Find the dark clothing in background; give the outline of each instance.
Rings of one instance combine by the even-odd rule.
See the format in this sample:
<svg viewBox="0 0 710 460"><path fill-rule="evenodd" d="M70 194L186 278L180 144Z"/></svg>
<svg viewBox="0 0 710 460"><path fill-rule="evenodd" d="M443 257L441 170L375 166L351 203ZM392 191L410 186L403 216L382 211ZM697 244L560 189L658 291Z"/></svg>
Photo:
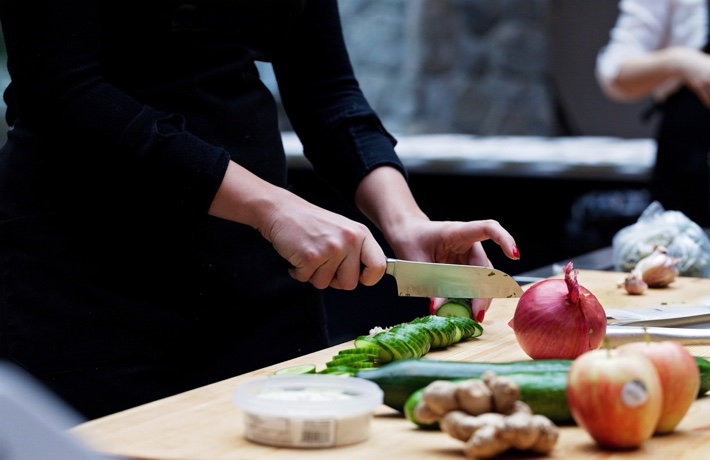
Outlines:
<svg viewBox="0 0 710 460"><path fill-rule="evenodd" d="M658 200L667 210L680 210L693 221L705 228L710 228L710 111L690 88L683 86L660 105L662 118L656 133L657 147L656 160L651 182L651 191L653 199ZM708 42L703 51L710 54L710 31L708 32Z"/></svg>
<svg viewBox="0 0 710 460"><path fill-rule="evenodd" d="M662 204L665 209L681 211L700 226L710 229L710 112L693 92L684 87L663 103L663 117L658 129L656 162L653 172L651 187L652 196Z"/></svg>
<svg viewBox="0 0 710 460"><path fill-rule="evenodd" d="M394 141L365 100L354 77L344 44L335 0L200 0L185 2L141 0L99 1L0 0L0 13L12 82L5 93L9 130L7 143L0 151L0 356L24 367L90 419L321 349L328 344L321 292L288 276L288 264L255 229L206 215L230 158L275 185L287 187L287 171L274 98L260 80L254 61L272 62L284 106L314 168L350 201L361 178L378 165L391 165L404 170L394 153Z"/></svg>

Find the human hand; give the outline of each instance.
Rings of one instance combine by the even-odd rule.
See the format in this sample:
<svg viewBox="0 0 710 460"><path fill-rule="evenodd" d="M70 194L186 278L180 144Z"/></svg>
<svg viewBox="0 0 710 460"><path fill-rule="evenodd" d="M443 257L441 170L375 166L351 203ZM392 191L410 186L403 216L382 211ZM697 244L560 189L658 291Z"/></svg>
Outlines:
<svg viewBox="0 0 710 460"><path fill-rule="evenodd" d="M271 215L267 224L260 231L265 238L272 243L277 252L293 266L288 272L294 279L304 282L309 282L317 288L322 289L329 287L348 290L355 289L359 283L369 286L374 285L384 276L386 268L386 256L367 226L314 205L293 194L285 198Z"/></svg>
<svg viewBox="0 0 710 460"><path fill-rule="evenodd" d="M386 268L386 256L367 226L319 207L280 187L275 186L260 178L234 162L230 162L221 185L216 194L209 211L211 215L248 225L258 230L292 266L289 272L294 279L304 282L309 282L319 289L329 287L352 290L360 283L370 286L375 284L384 276Z"/></svg>
<svg viewBox="0 0 710 460"><path fill-rule="evenodd" d="M396 234L387 240L398 256L405 259L430 262L475 265L489 267L493 267L481 243L482 241L490 239L497 243L508 257L512 259L520 259L519 251L512 236L496 220L485 220L465 222L433 221L422 219L407 224L406 228L399 228ZM485 313L490 306L492 299L479 299L471 299L471 306L473 318L480 322L484 319ZM433 314L446 300L442 298L431 299L430 310Z"/></svg>

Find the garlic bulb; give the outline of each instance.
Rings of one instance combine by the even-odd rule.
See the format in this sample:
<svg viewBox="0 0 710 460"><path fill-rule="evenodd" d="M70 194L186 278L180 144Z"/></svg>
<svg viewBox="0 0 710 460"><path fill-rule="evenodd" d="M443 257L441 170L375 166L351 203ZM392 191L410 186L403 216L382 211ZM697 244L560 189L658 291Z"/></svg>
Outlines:
<svg viewBox="0 0 710 460"><path fill-rule="evenodd" d="M679 259L668 254L667 247L658 245L650 255L640 260L636 265L634 270L641 274L641 278L649 287L654 288L665 287L675 280L678 275L679 271L676 265Z"/></svg>
<svg viewBox="0 0 710 460"><path fill-rule="evenodd" d="M628 294L635 295L639 295L643 294L648 287L647 283L643 279L641 273L635 269L626 276L622 283L619 284L619 287L624 287Z"/></svg>

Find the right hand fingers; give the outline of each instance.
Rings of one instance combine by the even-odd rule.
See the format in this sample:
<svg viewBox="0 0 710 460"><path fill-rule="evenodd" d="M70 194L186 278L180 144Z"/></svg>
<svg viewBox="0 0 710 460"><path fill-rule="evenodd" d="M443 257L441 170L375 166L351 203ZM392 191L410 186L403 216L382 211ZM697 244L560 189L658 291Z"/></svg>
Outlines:
<svg viewBox="0 0 710 460"><path fill-rule="evenodd" d="M361 252L360 259L362 267L359 277L359 282L366 286L374 286L384 276L386 269L386 257L382 249L374 238L375 237L371 237L364 240Z"/></svg>
<svg viewBox="0 0 710 460"><path fill-rule="evenodd" d="M358 282L366 286L371 286L377 283L384 275L386 268L386 258L381 248L374 238L370 236L364 239L360 251L353 250L338 268L330 283L331 288L351 290L357 288Z"/></svg>
<svg viewBox="0 0 710 460"><path fill-rule="evenodd" d="M368 232L358 238L355 244L327 244L314 251L307 257L301 257L301 262L294 263L294 267L289 270L292 277L303 282L309 282L319 289L331 288L350 290L357 288L358 282L368 286L374 285L383 277L386 269L385 254L373 236ZM350 238L344 238L345 242Z"/></svg>

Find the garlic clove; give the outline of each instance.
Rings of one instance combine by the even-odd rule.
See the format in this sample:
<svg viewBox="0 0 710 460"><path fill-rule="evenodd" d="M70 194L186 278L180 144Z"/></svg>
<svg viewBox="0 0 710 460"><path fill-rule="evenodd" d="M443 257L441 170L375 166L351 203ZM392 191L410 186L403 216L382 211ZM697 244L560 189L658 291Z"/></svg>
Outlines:
<svg viewBox="0 0 710 460"><path fill-rule="evenodd" d="M639 295L643 294L648 287L647 283L643 279L640 272L636 270L632 270L619 285L619 287L624 287L628 294L635 295Z"/></svg>
<svg viewBox="0 0 710 460"><path fill-rule="evenodd" d="M670 255L664 246L657 246L650 255L640 260L636 265L633 271L640 273L643 281L650 287L655 288L664 287L673 282L678 275L679 271L676 265L679 259Z"/></svg>

